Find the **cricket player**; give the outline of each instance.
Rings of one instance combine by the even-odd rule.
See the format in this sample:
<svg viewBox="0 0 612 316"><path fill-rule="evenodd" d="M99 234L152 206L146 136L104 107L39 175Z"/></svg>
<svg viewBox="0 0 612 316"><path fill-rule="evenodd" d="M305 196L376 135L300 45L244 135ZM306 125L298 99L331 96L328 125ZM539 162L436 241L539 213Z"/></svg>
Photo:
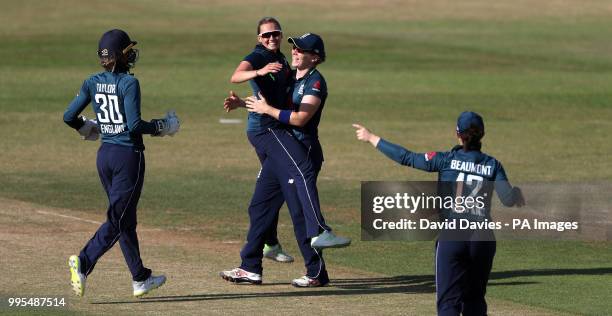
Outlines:
<svg viewBox="0 0 612 316"><path fill-rule="evenodd" d="M257 31L257 44L252 52L241 61L235 70L230 80L233 83L249 82L255 95L262 94L278 106L285 106L289 89L291 84L290 67L284 55L279 48L283 37L282 29L278 20L272 17L264 17L258 22ZM264 257L278 262L289 263L295 259L283 250L277 236L278 217L279 211L285 200L280 190L266 203L267 213L276 214L272 227L265 233L263 253ZM262 149L257 147L253 141L258 135L266 132L266 126L262 122L262 115L257 113L248 113L247 128L247 137L253 146L262 166L266 158L266 154ZM230 92L230 97L235 96L234 92ZM232 111L227 106L226 111Z"/></svg>
<svg viewBox="0 0 612 316"><path fill-rule="evenodd" d="M391 159L403 165L430 172L438 172L438 181L444 183L455 183L453 196L471 194L491 197L494 188L504 205L521 207L525 203L520 188L511 186L501 163L493 157L481 152L481 140L484 135L484 122L479 114L472 112L462 112L457 121L456 136L460 145L447 152L414 153L398 145L389 142L372 133L365 127L354 123L357 139L371 144ZM491 239L482 241L482 231L468 231L457 240L444 239L445 232L443 229L436 244L436 287L438 315L487 315L487 306L485 298L486 288L496 249L496 243L491 231ZM445 209L443 213L446 218L468 218L472 221L491 220L489 206L482 208L472 208L469 213L459 213L454 209ZM494 185L482 185L486 182L494 183Z"/></svg>
<svg viewBox="0 0 612 316"><path fill-rule="evenodd" d="M139 51L133 47L138 43L131 40L127 33L116 28L103 34L98 44L98 56L104 71L91 76L84 81L78 94L65 111L63 118L65 123L76 130L86 140L96 141L101 134L101 145L97 154L97 169L102 184L107 194L109 203L106 222L102 224L78 255L74 255L69 258L69 265L73 290L79 297L84 295L87 276L91 274L97 261L105 253L118 241L132 276L133 296L139 297L164 284L166 280L165 275L153 276L151 270L144 266L140 256L137 232L137 206L144 180L145 164L143 134L162 137L166 135L172 136L178 132L180 123L174 112L169 112L163 119L155 119L150 122L141 119L141 98L139 82L129 71L136 63ZM89 120L79 114L91 103L97 120Z"/></svg>
<svg viewBox="0 0 612 316"><path fill-rule="evenodd" d="M318 138L318 126L327 95L327 88L325 80L316 67L325 60L325 52L322 39L318 35L309 33L301 37L289 38L289 42L293 44L292 55L292 66L296 68L293 74L295 81L292 91L291 100L293 110L282 110L269 104L263 95L247 98L245 105L251 113L257 113L266 115L291 126L290 133L306 150L309 159L313 168L315 182L323 162L323 154ZM273 160L269 159L264 162L253 200L264 202L280 187L287 202L293 221L296 238L305 261L306 275L292 281L292 285L299 287L315 287L327 285L329 279L322 256L321 245L338 247L350 245L350 239L336 236L327 231L320 234L324 220L321 216L302 206L295 182L301 179L293 177L287 168L278 168ZM222 272L222 277L233 282L247 282L251 279L261 280L261 261L255 258L257 238L249 238L241 254L243 260L240 268ZM262 215L263 220L252 221L248 236L252 236L253 231L266 230L270 222ZM289 153L287 159L294 160Z"/></svg>

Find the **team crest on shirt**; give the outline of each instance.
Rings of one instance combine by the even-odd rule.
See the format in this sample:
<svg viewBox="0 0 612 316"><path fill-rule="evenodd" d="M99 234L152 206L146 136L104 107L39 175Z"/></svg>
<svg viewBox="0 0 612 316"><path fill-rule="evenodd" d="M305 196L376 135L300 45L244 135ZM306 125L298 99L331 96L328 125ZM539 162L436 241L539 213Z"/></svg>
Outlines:
<svg viewBox="0 0 612 316"><path fill-rule="evenodd" d="M299 88L298 90L298 94L301 95L305 94L304 93L304 85L306 84L302 83Z"/></svg>
<svg viewBox="0 0 612 316"><path fill-rule="evenodd" d="M320 92L320 89L321 85L320 81L316 81L313 85L312 90L319 92Z"/></svg>
<svg viewBox="0 0 612 316"><path fill-rule="evenodd" d="M437 152L432 152L434 151L426 153L425 154L425 160L428 161L429 161L434 158L434 156L438 153Z"/></svg>

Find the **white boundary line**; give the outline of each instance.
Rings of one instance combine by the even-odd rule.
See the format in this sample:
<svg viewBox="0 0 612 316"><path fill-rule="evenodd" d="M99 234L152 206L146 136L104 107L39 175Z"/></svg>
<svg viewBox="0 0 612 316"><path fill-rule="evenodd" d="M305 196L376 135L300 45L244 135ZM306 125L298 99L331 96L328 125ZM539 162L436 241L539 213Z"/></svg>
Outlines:
<svg viewBox="0 0 612 316"><path fill-rule="evenodd" d="M98 221L86 219L74 216L62 214L54 212L44 211L40 210L36 210L36 212L40 214L54 216L71 219L75 220L89 223L99 225L103 224L104 223ZM138 231L162 231L165 229L157 228L138 228Z"/></svg>
<svg viewBox="0 0 612 316"><path fill-rule="evenodd" d="M36 212L42 214L47 215L51 215L66 218L72 219L89 223L100 225L102 224L102 222L86 219L81 218L74 216L66 215L53 212L37 210Z"/></svg>

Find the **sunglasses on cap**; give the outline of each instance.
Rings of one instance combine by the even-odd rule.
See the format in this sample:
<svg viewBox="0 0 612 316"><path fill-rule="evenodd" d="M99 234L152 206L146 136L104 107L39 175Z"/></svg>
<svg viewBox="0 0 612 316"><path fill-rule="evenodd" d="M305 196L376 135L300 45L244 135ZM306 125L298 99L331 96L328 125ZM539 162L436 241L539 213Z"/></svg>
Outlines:
<svg viewBox="0 0 612 316"><path fill-rule="evenodd" d="M282 35L282 31L278 30L274 30L276 31L264 32L266 33L260 33L259 36L261 36L263 38L278 37Z"/></svg>

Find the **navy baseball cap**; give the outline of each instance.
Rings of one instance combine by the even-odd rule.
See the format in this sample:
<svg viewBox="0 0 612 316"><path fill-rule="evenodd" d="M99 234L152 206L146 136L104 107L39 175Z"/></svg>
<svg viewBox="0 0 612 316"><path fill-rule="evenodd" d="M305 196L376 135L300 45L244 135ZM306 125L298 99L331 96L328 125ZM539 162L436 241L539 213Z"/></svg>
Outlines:
<svg viewBox="0 0 612 316"><path fill-rule="evenodd" d="M457 133L463 133L469 129L473 127L482 130L484 135L484 123L482 118L479 114L470 111L466 111L461 113L457 120Z"/></svg>
<svg viewBox="0 0 612 316"><path fill-rule="evenodd" d="M122 30L118 29L113 29L103 34L99 41L99 45L98 52L99 57L108 57L117 56L123 53L123 50L127 48L128 46L137 44L137 41L132 41L126 32Z"/></svg>
<svg viewBox="0 0 612 316"><path fill-rule="evenodd" d="M322 39L319 35L312 33L307 33L299 37L289 37L288 42L305 51L313 52L321 58L321 62L325 60L325 53L324 44Z"/></svg>

